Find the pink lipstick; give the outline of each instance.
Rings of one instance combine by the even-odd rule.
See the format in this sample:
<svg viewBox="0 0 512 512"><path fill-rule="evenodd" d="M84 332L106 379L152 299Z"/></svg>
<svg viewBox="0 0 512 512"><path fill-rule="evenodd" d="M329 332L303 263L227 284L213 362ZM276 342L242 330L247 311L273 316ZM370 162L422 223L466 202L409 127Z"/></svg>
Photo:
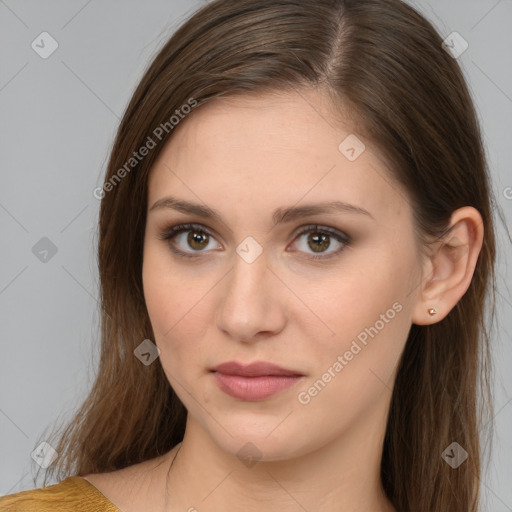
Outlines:
<svg viewBox="0 0 512 512"><path fill-rule="evenodd" d="M221 364L212 369L215 380L220 389L232 397L248 401L259 401L270 397L281 391L287 389L296 384L305 377L299 371L289 370L267 362L258 362L247 365L244 365L233 361Z"/></svg>

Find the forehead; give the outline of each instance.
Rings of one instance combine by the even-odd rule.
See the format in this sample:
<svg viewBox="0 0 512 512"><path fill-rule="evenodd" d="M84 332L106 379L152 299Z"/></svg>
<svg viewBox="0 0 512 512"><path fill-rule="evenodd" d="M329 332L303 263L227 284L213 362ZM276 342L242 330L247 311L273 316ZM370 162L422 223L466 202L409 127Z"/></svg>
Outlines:
<svg viewBox="0 0 512 512"><path fill-rule="evenodd" d="M237 157L243 150L278 156L279 152L291 151L301 154L310 155L328 150L337 152L339 132L352 132L347 122L334 116L332 105L324 94L314 90L307 89L300 92L276 92L261 94L240 95L217 98L193 111L177 128L169 145L183 147L202 147L205 156L213 154L218 158L220 152Z"/></svg>
<svg viewBox="0 0 512 512"><path fill-rule="evenodd" d="M406 195L390 176L372 143L354 135L348 114L345 118L336 115L329 98L315 89L296 92L241 95L216 99L196 109L178 125L156 162L149 178L149 205L167 193L195 201L199 199L217 209L230 209L226 199L241 204L248 213L262 214L262 210L292 205L300 201L309 203L318 200L340 200L355 204L370 211L377 217L399 212L406 204ZM358 138L366 147L354 161L346 157L344 140L358 144ZM359 153L363 146L354 147Z"/></svg>

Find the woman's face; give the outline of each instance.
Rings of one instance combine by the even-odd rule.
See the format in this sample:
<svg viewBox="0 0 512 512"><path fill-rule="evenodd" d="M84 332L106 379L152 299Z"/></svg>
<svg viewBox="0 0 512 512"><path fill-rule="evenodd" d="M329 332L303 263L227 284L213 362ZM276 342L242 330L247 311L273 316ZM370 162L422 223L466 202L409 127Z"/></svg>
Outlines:
<svg viewBox="0 0 512 512"><path fill-rule="evenodd" d="M163 367L169 381L189 412L189 420L226 452L235 454L248 442L253 442L263 460L278 460L303 455L344 437L360 445L384 428L397 363L410 329L422 274L421 261L414 238L412 212L405 193L390 177L368 141L355 138L349 126L336 122L326 97L313 89L294 94L246 96L216 100L197 109L179 125L152 170L149 178L148 213L144 244L143 281L147 307ZM261 360L297 372L302 378L280 378L289 386L271 395L259 394L254 380L240 379L237 397L221 389L212 368L229 360L245 364ZM193 224L166 241L162 235L178 224ZM194 211L172 208L176 201L195 205ZM279 380L274 377L259 386L273 385Z"/></svg>

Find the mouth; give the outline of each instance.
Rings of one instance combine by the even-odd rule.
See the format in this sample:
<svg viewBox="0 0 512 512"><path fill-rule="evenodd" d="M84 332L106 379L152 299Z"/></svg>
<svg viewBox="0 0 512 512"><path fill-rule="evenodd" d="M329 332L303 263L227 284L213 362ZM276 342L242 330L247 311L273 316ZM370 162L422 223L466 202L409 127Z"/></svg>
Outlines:
<svg viewBox="0 0 512 512"><path fill-rule="evenodd" d="M246 365L234 361L230 361L218 365L211 370L213 371L228 375L234 375L248 377L275 376L304 376L301 372L284 368L268 362L256 362Z"/></svg>
<svg viewBox="0 0 512 512"><path fill-rule="evenodd" d="M216 383L221 390L227 394L235 398L246 401L259 401L270 397L295 385L300 381L304 379L305 375L297 371L286 369L270 363L264 362L253 363L249 365L245 365L235 362L228 362L217 366L211 370Z"/></svg>

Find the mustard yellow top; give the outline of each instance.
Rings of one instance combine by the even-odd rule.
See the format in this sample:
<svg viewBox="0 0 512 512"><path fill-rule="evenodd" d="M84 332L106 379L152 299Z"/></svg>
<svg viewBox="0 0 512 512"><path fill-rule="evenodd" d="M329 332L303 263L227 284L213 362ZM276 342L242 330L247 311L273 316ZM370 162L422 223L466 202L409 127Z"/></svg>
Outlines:
<svg viewBox="0 0 512 512"><path fill-rule="evenodd" d="M122 512L113 504L95 487L81 476L69 477L57 484L49 486L8 495L0 498L0 512Z"/></svg>

